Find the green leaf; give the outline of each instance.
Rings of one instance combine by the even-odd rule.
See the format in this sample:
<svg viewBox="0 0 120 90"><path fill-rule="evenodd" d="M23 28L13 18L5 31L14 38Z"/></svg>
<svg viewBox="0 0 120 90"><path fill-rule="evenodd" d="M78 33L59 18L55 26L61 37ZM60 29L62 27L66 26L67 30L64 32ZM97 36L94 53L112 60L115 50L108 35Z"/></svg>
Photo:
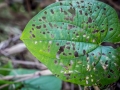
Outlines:
<svg viewBox="0 0 120 90"><path fill-rule="evenodd" d="M23 90L29 90L27 89L32 90L61 90L61 87L62 81L57 78L54 76L42 76L39 78L31 79L24 82L25 86L25 87L21 89Z"/></svg>
<svg viewBox="0 0 120 90"><path fill-rule="evenodd" d="M20 68L22 69L13 69L10 73L10 75L20 75L27 74L31 74L37 71L33 69L32 71L32 69L28 70L29 69L24 69Z"/></svg>
<svg viewBox="0 0 120 90"><path fill-rule="evenodd" d="M9 75L10 71L10 70L9 71L4 69L10 69L11 69L11 71L13 67L11 62L8 62L8 63L1 67L0 68L0 74L5 76L8 75Z"/></svg>
<svg viewBox="0 0 120 90"><path fill-rule="evenodd" d="M120 57L120 51L116 48L114 48L110 46L102 46L103 42L109 42L114 44L119 42L120 40L120 23L117 14L113 8L106 4L95 0L72 0L68 1L64 0L66 1L57 2L47 7L30 20L22 34L21 39L26 45L30 52L43 63L57 76L63 80L74 83L87 86L96 85L106 85L114 82L118 80L120 75L120 60L119 55Z"/></svg>
<svg viewBox="0 0 120 90"><path fill-rule="evenodd" d="M41 76L38 78L33 78L32 80L32 78L28 80L26 80L20 84L15 84L16 88L18 88L22 86L21 90L61 90L62 85L62 81L54 76ZM36 70L21 69L15 69L17 70L13 70L10 75L14 75L19 74L17 75L31 74L36 72Z"/></svg>

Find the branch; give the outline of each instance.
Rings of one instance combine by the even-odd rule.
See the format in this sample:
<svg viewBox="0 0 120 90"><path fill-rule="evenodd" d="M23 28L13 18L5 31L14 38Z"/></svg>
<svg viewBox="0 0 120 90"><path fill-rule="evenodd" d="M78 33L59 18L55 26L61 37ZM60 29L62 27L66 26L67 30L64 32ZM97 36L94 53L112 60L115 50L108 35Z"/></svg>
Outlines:
<svg viewBox="0 0 120 90"><path fill-rule="evenodd" d="M10 76L6 76L1 79L6 80L8 80L18 78L22 78L17 80L14 82L19 82L27 80L32 78L36 78L41 76L42 75L52 75L52 72L48 70L43 70L45 71L38 71L33 74L26 74L22 75ZM0 88L1 89L5 88L6 87L10 85L8 84L3 84L5 85L1 85Z"/></svg>
<svg viewBox="0 0 120 90"><path fill-rule="evenodd" d="M117 9L120 10L120 6L116 4L111 0L106 0Z"/></svg>
<svg viewBox="0 0 120 90"><path fill-rule="evenodd" d="M8 7L7 6L7 4L5 3L0 3L0 8Z"/></svg>
<svg viewBox="0 0 120 90"><path fill-rule="evenodd" d="M26 50L26 48L25 44L21 43L18 44L13 46L2 51L1 52L3 55L8 56L12 54L14 54L22 52L25 50Z"/></svg>
<svg viewBox="0 0 120 90"><path fill-rule="evenodd" d="M1 60L8 62L10 61L11 62L16 65L17 64L25 65L28 66L32 66L36 67L36 66L40 68L40 70L44 70L48 68L44 65L38 62L26 61L28 60L24 61L26 60L11 60L5 57L1 57Z"/></svg>
<svg viewBox="0 0 120 90"><path fill-rule="evenodd" d="M11 42L16 42L18 39L19 41L20 35L18 35L12 38L9 38L9 39L1 42L0 45L0 50L2 50L6 48L10 45Z"/></svg>
<svg viewBox="0 0 120 90"><path fill-rule="evenodd" d="M100 90L98 86L94 86L92 87L96 90Z"/></svg>
<svg viewBox="0 0 120 90"><path fill-rule="evenodd" d="M43 71L38 71L32 74L26 74L13 76L8 76L0 77L0 80L10 80L22 78L28 78L29 76L29 80L31 78L33 78L37 76L38 77L42 75L52 75L52 72L49 70L45 70Z"/></svg>

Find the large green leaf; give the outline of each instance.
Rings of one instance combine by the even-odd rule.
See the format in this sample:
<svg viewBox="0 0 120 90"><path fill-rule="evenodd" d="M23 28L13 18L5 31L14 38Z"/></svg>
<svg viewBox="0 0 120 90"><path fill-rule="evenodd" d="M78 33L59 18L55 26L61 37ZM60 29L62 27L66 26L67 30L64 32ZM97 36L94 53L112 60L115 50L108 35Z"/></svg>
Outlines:
<svg viewBox="0 0 120 90"><path fill-rule="evenodd" d="M109 42L114 44L120 41L120 25L117 14L116 13L114 9L104 3L94 0L69 0L71 1L64 0L66 1L57 2L47 7L36 15L36 16L32 18L25 28L25 29L21 37L21 38L28 48L32 54L48 67L53 73L54 74L63 80L74 83L88 86L93 85L104 85L109 84L114 82L119 79L120 73L120 69L119 50L114 48L110 46L102 46L103 41L104 42Z"/></svg>

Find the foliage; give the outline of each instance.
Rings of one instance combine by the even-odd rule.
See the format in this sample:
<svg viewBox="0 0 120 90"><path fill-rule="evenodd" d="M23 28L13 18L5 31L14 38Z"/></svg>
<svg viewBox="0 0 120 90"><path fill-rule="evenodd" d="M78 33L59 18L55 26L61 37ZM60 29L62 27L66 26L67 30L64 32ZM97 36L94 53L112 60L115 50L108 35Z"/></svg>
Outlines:
<svg viewBox="0 0 120 90"><path fill-rule="evenodd" d="M21 90L60 90L61 88L62 81L57 78L54 76L39 76L41 77L29 79L24 81L20 83L15 84L15 87L16 89L21 87ZM31 70L23 69L19 69L17 70L13 70L10 75L18 75L31 74L36 72L36 70Z"/></svg>
<svg viewBox="0 0 120 90"><path fill-rule="evenodd" d="M69 1L65 1L57 2L49 6L40 12L34 17L32 18L25 28L25 29L21 37L21 38L26 45L30 52L49 68L54 74L63 80L74 83L82 85L90 86L91 85L106 85L114 82L118 80L119 78L120 73L119 71L120 67L119 52L118 48L114 48L110 46L102 46L103 42L108 42L114 44L119 42L120 40L120 25L117 14L116 13L114 9L104 3L94 0L71 0Z"/></svg>

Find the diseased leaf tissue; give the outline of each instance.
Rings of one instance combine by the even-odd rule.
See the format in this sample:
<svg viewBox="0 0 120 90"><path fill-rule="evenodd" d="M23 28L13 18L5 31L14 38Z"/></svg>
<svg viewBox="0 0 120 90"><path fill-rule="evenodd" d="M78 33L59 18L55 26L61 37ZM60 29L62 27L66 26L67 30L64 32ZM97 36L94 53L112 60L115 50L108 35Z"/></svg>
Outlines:
<svg viewBox="0 0 120 90"><path fill-rule="evenodd" d="M87 86L96 85L106 85L114 82L118 80L120 75L120 55L119 48L114 48L110 46L102 46L103 41L104 42L109 42L114 44L119 42L120 40L120 25L118 17L114 9L107 5L101 2L93 0L68 0L65 1L57 2L47 7L36 15L36 16L32 18L25 28L25 29L21 37L21 38L26 45L30 52L49 68L55 75L63 80L74 83Z"/></svg>

